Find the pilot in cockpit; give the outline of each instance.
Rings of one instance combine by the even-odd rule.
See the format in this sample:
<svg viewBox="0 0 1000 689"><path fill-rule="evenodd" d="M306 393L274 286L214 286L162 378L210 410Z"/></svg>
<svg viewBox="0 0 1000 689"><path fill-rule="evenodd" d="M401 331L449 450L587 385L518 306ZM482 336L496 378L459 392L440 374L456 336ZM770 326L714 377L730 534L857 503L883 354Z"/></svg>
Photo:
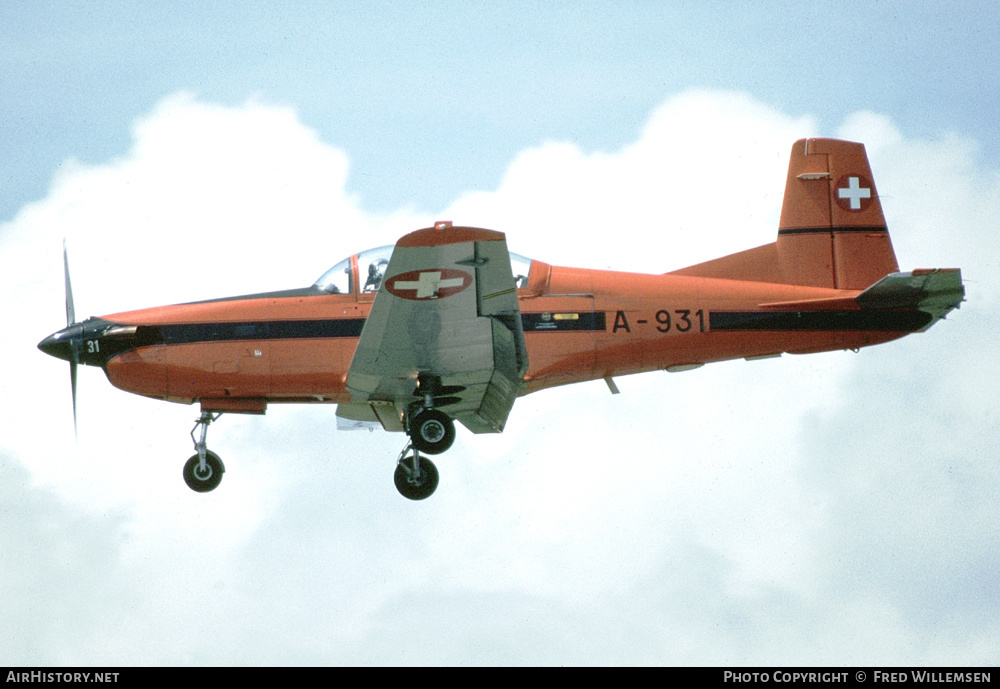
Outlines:
<svg viewBox="0 0 1000 689"><path fill-rule="evenodd" d="M373 292L378 291L382 282L388 263L386 259L382 258L369 264L368 271L368 276L363 288L363 292Z"/></svg>

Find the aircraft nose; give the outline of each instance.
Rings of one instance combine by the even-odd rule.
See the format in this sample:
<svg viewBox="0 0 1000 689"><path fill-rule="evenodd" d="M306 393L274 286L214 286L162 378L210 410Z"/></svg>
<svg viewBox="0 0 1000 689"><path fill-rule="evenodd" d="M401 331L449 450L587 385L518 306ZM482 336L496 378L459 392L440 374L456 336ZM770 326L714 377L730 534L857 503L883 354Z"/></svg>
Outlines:
<svg viewBox="0 0 1000 689"><path fill-rule="evenodd" d="M73 361L73 346L71 333L70 334L69 328L59 331L48 336L38 343L38 348L43 352L51 356L68 361Z"/></svg>

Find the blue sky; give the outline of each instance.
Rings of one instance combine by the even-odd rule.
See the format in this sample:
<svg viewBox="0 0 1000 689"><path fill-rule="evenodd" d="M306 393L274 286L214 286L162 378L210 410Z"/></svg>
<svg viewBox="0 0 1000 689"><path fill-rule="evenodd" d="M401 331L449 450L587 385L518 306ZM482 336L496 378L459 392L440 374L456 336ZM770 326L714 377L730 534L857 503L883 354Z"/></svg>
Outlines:
<svg viewBox="0 0 1000 689"><path fill-rule="evenodd" d="M0 10L5 29L0 136L6 150L0 176L7 191L0 203L0 217L43 195L54 168L69 156L94 163L122 153L128 147L131 123L166 95L183 89L218 103L236 104L252 96L271 103L292 105L324 141L348 151L352 161L351 189L373 210L414 204L427 211L443 205L463 190L494 187L516 151L550 138L575 141L586 150L610 150L632 139L652 108L669 95L691 86L745 91L790 114L813 114L827 129L856 109L888 113L909 135L933 137L952 130L975 137L991 160L1000 156L992 131L997 106L995 50L1000 20L990 3L847 2L842 4L781 2L465 3L295 3L47 3L12 2Z"/></svg>
<svg viewBox="0 0 1000 689"><path fill-rule="evenodd" d="M997 294L1000 152L996 142L998 16L988 3L487 3L355 4L287 3L22 3L0 8L0 282L11 327L0 346L8 371L0 385L0 505L0 659L28 665L349 664L983 665L1000 656L996 447L1000 442ZM78 318L138 307L306 285L338 260L441 219L505 231L512 250L556 264L661 272L774 240L789 147L796 138L819 135L865 142L902 269L961 266L969 303L926 333L861 351L718 364L687 373L620 378L616 397L600 381L519 399L504 435L474 436L460 429L454 448L439 461L442 485L429 501L411 504L397 495L390 479L401 435L337 431L331 407L276 406L264 417L225 416L211 428L208 444L227 461L226 480L211 495L193 495L180 480L196 409L137 398L113 389L98 370L80 371L80 436L74 440L66 367L35 350L36 341L63 325L61 242L70 246Z"/></svg>

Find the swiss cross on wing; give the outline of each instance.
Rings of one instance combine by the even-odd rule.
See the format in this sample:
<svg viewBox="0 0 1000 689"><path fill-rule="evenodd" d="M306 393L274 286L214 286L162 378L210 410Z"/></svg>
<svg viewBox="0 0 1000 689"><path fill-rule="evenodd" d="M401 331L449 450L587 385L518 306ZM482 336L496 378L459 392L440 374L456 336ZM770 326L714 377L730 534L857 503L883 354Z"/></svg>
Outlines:
<svg viewBox="0 0 1000 689"><path fill-rule="evenodd" d="M387 290L394 295L401 298L413 300L427 300L444 298L460 292L470 285L472 281L472 276L464 271L449 269L425 269L399 274L389 279L385 285Z"/></svg>
<svg viewBox="0 0 1000 689"><path fill-rule="evenodd" d="M866 210L874 198L873 185L867 177L860 175L845 175L838 180L835 192L835 199L839 206L845 210L852 211L859 211Z"/></svg>

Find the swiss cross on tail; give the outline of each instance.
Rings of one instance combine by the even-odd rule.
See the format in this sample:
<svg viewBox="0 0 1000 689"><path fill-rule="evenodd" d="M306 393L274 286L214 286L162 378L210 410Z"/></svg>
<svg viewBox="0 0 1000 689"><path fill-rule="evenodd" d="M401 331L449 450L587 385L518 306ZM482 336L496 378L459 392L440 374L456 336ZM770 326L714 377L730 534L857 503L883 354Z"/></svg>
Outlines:
<svg viewBox="0 0 1000 689"><path fill-rule="evenodd" d="M872 192L873 185L867 178L861 175L848 175L838 179L836 197L837 202L844 210L857 211L865 210L870 204L873 197Z"/></svg>

